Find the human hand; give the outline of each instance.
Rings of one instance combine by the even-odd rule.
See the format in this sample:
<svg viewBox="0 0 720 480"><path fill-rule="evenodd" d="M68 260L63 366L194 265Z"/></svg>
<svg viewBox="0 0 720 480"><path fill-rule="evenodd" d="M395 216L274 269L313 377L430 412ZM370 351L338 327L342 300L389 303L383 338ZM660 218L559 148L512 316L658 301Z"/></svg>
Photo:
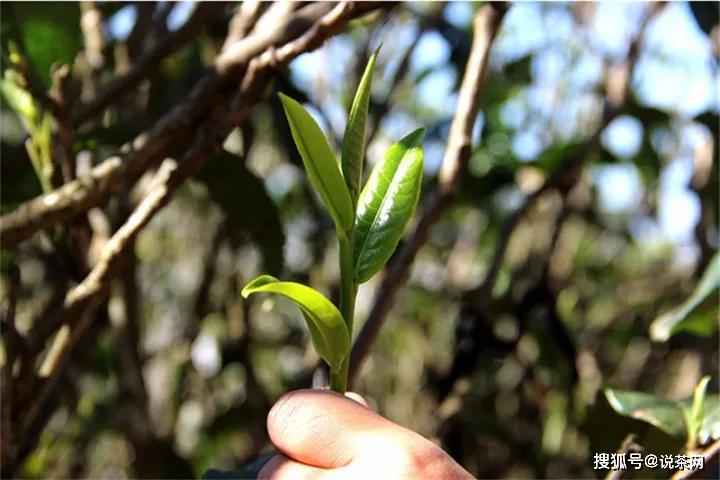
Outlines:
<svg viewBox="0 0 720 480"><path fill-rule="evenodd" d="M329 390L300 390L286 394L273 407L268 415L267 426L270 438L280 453L271 459L259 472L258 478L272 480L386 479L390 480L417 479L467 480L473 477L433 443L418 434L391 422L369 409L365 401L355 394L348 394L349 399Z"/></svg>

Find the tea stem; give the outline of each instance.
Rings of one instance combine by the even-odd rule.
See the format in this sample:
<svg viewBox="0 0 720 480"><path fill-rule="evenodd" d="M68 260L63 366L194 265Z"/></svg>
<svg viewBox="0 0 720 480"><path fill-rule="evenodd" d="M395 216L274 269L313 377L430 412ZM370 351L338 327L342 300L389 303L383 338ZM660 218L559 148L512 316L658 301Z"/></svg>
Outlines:
<svg viewBox="0 0 720 480"><path fill-rule="evenodd" d="M351 229L346 235L339 238L339 256L341 284L340 285L340 303L339 308L347 326L350 337L352 339L355 300L357 289L354 279L353 236L354 232ZM334 372L340 377L337 382L332 379L333 374L331 371L331 387L336 390L335 385L342 386L340 393L344 393L347 386L347 381L349 366L349 358L343 362L343 366L340 372Z"/></svg>
<svg viewBox="0 0 720 480"><path fill-rule="evenodd" d="M343 394L347 391L348 366L349 362L347 358L339 372L331 368L330 377L330 388L334 391Z"/></svg>

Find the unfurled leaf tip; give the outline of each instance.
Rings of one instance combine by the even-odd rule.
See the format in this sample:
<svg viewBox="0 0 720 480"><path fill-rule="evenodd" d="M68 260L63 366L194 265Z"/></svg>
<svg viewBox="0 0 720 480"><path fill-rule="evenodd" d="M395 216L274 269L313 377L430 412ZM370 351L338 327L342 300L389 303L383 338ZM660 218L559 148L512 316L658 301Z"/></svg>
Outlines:
<svg viewBox="0 0 720 480"><path fill-rule="evenodd" d="M278 97L283 105L284 108L290 100L294 100L292 98L285 94L281 92L278 92Z"/></svg>
<svg viewBox="0 0 720 480"><path fill-rule="evenodd" d="M247 284L242 290L240 295L244 298L247 298L250 294L254 293L257 289L265 285L279 282L276 278L269 275L261 275Z"/></svg>
<svg viewBox="0 0 720 480"><path fill-rule="evenodd" d="M421 146L425 136L426 130L424 127L420 127L406 136L400 141L408 148L412 148Z"/></svg>

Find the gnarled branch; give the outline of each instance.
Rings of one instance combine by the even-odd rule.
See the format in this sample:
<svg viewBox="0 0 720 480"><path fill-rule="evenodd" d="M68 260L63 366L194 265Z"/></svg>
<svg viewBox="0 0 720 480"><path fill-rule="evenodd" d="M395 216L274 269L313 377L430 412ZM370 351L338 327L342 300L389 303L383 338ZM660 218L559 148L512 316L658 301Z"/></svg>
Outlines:
<svg viewBox="0 0 720 480"><path fill-rule="evenodd" d="M287 45L308 30L320 19L332 9L332 4L320 2L305 6L270 29L260 30L246 37L216 59L215 68L206 74L195 86L183 103L175 107L158 120L152 128L135 139L127 152L107 159L86 175L25 203L14 211L0 217L0 242L4 248L12 248L38 231L66 221L92 208L105 204L111 196L136 181L152 162L162 157L177 140L197 127L214 107L223 101L223 96L215 94L224 87L228 86L244 72L251 59L269 49ZM350 3L342 20L353 18L384 5L377 2Z"/></svg>
<svg viewBox="0 0 720 480"><path fill-rule="evenodd" d="M318 46L358 12L351 3L344 2L335 5L330 11L323 15L301 35L281 45L277 49L272 46L252 59L239 89L229 104L220 105L198 132L193 145L177 162L171 159L166 159L155 174L146 195L124 224L110 239L103 248L99 261L83 281L67 293L61 315L62 326L39 370L39 375L43 380L20 422L21 431L34 430L48 401L75 346L92 323L97 309L106 297L110 285L120 269L127 250L148 222L168 203L179 186L208 160L218 153L224 140L232 129L245 120L254 104L261 98L269 75L278 67L284 65L297 56Z"/></svg>

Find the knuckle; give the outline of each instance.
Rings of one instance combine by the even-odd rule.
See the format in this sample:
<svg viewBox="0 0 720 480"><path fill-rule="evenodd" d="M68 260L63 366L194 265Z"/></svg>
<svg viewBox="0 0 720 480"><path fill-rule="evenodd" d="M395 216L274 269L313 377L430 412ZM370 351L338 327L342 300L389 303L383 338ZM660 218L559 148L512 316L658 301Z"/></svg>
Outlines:
<svg viewBox="0 0 720 480"><path fill-rule="evenodd" d="M409 449L408 454L409 460L412 466L416 471L423 472L431 471L436 467L444 462L445 456L443 452L436 446L432 443L423 439L423 441L414 442Z"/></svg>
<svg viewBox="0 0 720 480"><path fill-rule="evenodd" d="M423 438L416 442L413 442L408 450L409 467L410 477L422 476L428 478L459 479L473 478L466 475L446 453L433 443Z"/></svg>

